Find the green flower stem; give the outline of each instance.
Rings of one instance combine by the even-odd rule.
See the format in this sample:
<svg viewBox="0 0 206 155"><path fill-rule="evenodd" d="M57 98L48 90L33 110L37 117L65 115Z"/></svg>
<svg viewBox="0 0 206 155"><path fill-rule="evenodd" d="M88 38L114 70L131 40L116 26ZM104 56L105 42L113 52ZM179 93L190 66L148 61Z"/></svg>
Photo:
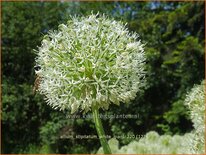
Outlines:
<svg viewBox="0 0 206 155"><path fill-rule="evenodd" d="M98 108L93 106L92 109L93 117L95 124L96 129L98 134L98 136L100 140L100 142L103 148L104 152L104 154L111 154L111 150L107 142L104 130L102 124L101 120L99 116L99 112Z"/></svg>

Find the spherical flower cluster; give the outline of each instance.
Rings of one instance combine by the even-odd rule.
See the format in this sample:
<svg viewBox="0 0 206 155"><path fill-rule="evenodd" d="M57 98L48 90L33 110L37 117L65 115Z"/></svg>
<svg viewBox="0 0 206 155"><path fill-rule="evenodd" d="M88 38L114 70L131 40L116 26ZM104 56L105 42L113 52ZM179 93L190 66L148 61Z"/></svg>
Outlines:
<svg viewBox="0 0 206 155"><path fill-rule="evenodd" d="M45 96L47 103L56 109L64 110L65 109L70 109L72 113L80 109L85 112L89 111L93 105L99 108L108 109L110 102L119 105L120 101L126 103L135 98L136 94L140 89L143 86L145 73L144 69L145 61L145 54L143 49L143 45L138 39L138 35L135 33L130 33L124 23L109 19L103 15L91 15L87 17L74 17L65 24L59 25L58 30L49 32L48 35L45 35L41 45L38 50L36 60L37 65L41 66L41 81L39 87L39 92Z"/></svg>
<svg viewBox="0 0 206 155"><path fill-rule="evenodd" d="M194 153L200 154L205 153L205 114L205 81L204 81L200 84L202 85L197 85L193 87L190 93L189 92L185 100L185 105L187 105L189 107L190 111L190 116L193 123L194 129L195 127L194 134L192 141L190 145L191 151L191 153L196 154Z"/></svg>

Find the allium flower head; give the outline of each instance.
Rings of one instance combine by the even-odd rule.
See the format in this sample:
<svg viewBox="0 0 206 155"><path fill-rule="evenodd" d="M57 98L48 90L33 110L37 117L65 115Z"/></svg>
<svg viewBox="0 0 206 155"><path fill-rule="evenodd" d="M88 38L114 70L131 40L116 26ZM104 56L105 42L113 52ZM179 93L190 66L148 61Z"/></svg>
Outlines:
<svg viewBox="0 0 206 155"><path fill-rule="evenodd" d="M191 148L191 153L196 154L194 153L201 154L205 153L205 136L204 138L205 132L205 81L202 81L201 85L195 85L192 89L188 94L185 100L185 105L187 105L189 107L190 111L190 116L192 120L194 128L195 128L194 133L194 137L192 137Z"/></svg>
<svg viewBox="0 0 206 155"><path fill-rule="evenodd" d="M72 113L79 109L85 112L89 111L93 105L99 108L107 109L110 103L118 104L121 102L127 103L131 100L135 98L136 94L143 85L144 77L145 73L144 69L145 61L145 54L143 49L143 45L138 39L138 35L135 33L130 33L122 22L119 22L109 19L103 15L98 17L98 15L91 15L87 17L74 17L65 24L59 25L58 30L49 32L42 41L42 44L37 53L36 64L41 66L41 80L39 88L39 92L45 95L47 103L56 109L64 110L65 109L71 109Z"/></svg>

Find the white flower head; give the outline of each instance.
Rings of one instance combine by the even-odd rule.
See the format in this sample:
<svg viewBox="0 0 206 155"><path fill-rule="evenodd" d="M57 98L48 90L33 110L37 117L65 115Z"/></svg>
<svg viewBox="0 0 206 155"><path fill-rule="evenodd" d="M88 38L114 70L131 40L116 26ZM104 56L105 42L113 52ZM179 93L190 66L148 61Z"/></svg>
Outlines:
<svg viewBox="0 0 206 155"><path fill-rule="evenodd" d="M108 109L110 102L119 105L120 101L126 103L135 98L136 94L144 84L144 80L145 72L144 68L145 64L145 54L143 49L143 45L138 39L138 35L135 33L130 33L122 22L119 22L109 19L103 15L91 15L87 17L74 17L65 24L59 25L59 29L56 31L49 32L42 41L41 47L39 47L36 59L36 64L40 66L42 71L41 76L42 79L40 83L39 90L40 93L45 95L46 102L56 109L64 110L65 109L71 109L72 113L80 109L85 112L89 111L93 105L99 108Z"/></svg>
<svg viewBox="0 0 206 155"><path fill-rule="evenodd" d="M193 123L194 129L195 127L194 133L194 137L192 137L192 141L190 145L191 151L191 153L195 154L195 153L199 154L203 154L205 151L205 140L204 136L205 134L205 81L202 81L201 85L195 85L192 89L187 95L187 96L185 100L185 105L187 105L189 107L190 111L190 116Z"/></svg>

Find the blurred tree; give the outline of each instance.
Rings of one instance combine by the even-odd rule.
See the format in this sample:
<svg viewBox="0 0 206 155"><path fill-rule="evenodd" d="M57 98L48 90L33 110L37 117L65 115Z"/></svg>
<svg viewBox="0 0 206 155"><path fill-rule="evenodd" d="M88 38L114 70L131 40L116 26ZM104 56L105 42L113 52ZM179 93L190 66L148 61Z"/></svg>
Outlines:
<svg viewBox="0 0 206 155"><path fill-rule="evenodd" d="M191 130L191 125L185 112L185 108L182 101L186 92L191 88L194 83L199 83L204 77L204 2L199 2L195 3L189 2L150 2L144 9L140 11L142 13L134 15L137 19L132 20L129 24L130 29L138 32L143 40L147 41L146 49L145 49L148 55L148 89L146 89L143 102L145 104L151 105L151 110L149 119L145 122L151 122L154 130L155 128L154 124L160 123L159 127L162 126L162 131L172 134L177 133L183 133L187 130ZM195 28L194 25L199 25L199 28ZM143 12L147 10L147 13ZM186 128L182 128L183 125Z"/></svg>
<svg viewBox="0 0 206 155"><path fill-rule="evenodd" d="M3 152L6 153L16 153L27 147L31 143L37 144L40 142L39 131L40 126L44 125L48 121L50 120L50 115L51 109L43 104L43 100L37 95L32 94L32 87L34 79L34 71L33 73L34 59L35 55L33 51L39 43L44 33L48 31L49 29L57 27L58 23L64 20L59 9L66 12L68 6L64 4L55 2L54 3L32 2L2 2L2 58L3 62L2 67L3 78L2 91L2 100L3 104L2 111L3 111L2 118Z"/></svg>

